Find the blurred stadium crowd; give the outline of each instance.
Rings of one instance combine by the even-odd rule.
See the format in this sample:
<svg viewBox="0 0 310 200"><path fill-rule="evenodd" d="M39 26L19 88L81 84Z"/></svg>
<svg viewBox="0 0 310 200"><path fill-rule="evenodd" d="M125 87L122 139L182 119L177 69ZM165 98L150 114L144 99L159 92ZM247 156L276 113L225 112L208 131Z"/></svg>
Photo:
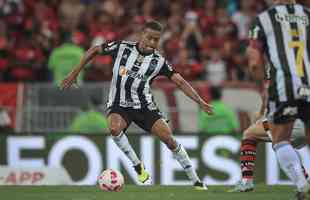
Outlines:
<svg viewBox="0 0 310 200"><path fill-rule="evenodd" d="M50 83L58 84L79 62L85 51L93 45L116 40L136 40L144 22L153 19L160 21L165 27L160 44L160 51L188 81L197 81L193 84L206 99L214 98L213 93L209 94L209 86L229 86L223 93L223 101L213 102L219 106L219 116L223 117L220 111L227 113L229 123L234 125L233 130L246 128L249 124L249 115L255 111L258 97L252 93L258 94L256 86L248 86L251 79L247 70L247 60L245 54L248 31L255 16L267 7L271 0L132 0L0 0L0 82L14 84L0 84L0 132L5 132L9 127L17 131L39 132L62 131L69 128L83 130L80 125L85 121L89 122L96 121L85 117L85 112L81 108L90 102L91 96L99 99L101 104L105 101L108 85L112 75L112 59L108 56L97 56L81 75L78 81L88 83L81 87L81 91L70 90L65 95ZM211 129L199 126L207 119L199 111L197 105L192 105L182 96L176 94L172 86L161 80L156 84L158 88L156 95L164 112L170 116L173 129L185 132L194 132ZM91 106L88 114L93 118L97 118L96 107ZM230 85L239 88L251 88L248 90L229 90ZM240 124L238 129L236 116L230 113L237 113ZM77 124L73 121L75 116L82 122ZM310 0L300 0L304 3L310 4ZM246 104L242 103L244 99L248 99ZM100 125L105 124L99 119ZM20 82L29 84L15 84Z"/></svg>
<svg viewBox="0 0 310 200"><path fill-rule="evenodd" d="M82 47L84 51L92 45L107 41L124 39L129 40L135 40L138 32L144 22L150 19L156 19L162 22L165 26L161 44L162 53L169 59L176 69L188 80L207 80L212 83L217 84L227 80L243 81L249 80L244 53L247 42L246 38L251 21L256 14L266 8L266 1L244 0L163 0L41 0L0 0L0 81L5 82L15 81L50 82L57 76L51 60L50 56L55 48L66 42L71 42L78 48ZM111 77L111 57L99 56L87 70L83 78L85 82L109 81Z"/></svg>

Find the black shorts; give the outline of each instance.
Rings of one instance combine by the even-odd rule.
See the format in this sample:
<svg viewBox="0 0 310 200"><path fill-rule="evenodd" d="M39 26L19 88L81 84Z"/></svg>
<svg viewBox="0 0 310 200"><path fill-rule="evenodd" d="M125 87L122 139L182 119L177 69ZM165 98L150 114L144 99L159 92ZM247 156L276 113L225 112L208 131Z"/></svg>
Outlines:
<svg viewBox="0 0 310 200"><path fill-rule="evenodd" d="M294 100L296 101L284 102L278 102L270 101L268 102L267 115L269 120L276 124L281 124L293 121L296 119L300 119L304 122L309 122L310 120L310 102L307 102L303 100Z"/></svg>
<svg viewBox="0 0 310 200"><path fill-rule="evenodd" d="M151 110L147 108L138 109L128 108L117 106L113 106L108 109L108 115L114 113L116 113L122 116L127 123L127 129L133 121L136 124L141 128L146 131L150 132L152 128L152 127L157 120L162 118L165 119L164 117L158 108Z"/></svg>

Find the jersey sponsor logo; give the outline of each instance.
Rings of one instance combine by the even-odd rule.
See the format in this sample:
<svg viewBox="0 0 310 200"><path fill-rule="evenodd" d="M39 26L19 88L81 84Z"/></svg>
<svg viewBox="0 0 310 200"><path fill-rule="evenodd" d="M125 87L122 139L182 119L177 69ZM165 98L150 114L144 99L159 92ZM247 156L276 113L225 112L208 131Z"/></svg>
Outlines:
<svg viewBox="0 0 310 200"><path fill-rule="evenodd" d="M301 86L298 90L298 94L302 97L306 98L310 96L310 87L308 86Z"/></svg>
<svg viewBox="0 0 310 200"><path fill-rule="evenodd" d="M276 13L275 17L278 22L282 23L286 22L291 23L298 23L298 22L303 24L304 25L308 26L309 24L309 20L307 16L303 15L287 14L280 13Z"/></svg>
<svg viewBox="0 0 310 200"><path fill-rule="evenodd" d="M297 107L286 107L283 111L283 115L286 116L291 116L296 115L298 111L297 112Z"/></svg>
<svg viewBox="0 0 310 200"><path fill-rule="evenodd" d="M147 77L142 74L139 73L131 70L126 69L125 66L121 66L119 71L119 75L123 77L128 76L135 79L139 79L145 81L146 81Z"/></svg>
<svg viewBox="0 0 310 200"><path fill-rule="evenodd" d="M129 107L140 106L140 103L136 102L126 101L120 101L120 105L125 107Z"/></svg>

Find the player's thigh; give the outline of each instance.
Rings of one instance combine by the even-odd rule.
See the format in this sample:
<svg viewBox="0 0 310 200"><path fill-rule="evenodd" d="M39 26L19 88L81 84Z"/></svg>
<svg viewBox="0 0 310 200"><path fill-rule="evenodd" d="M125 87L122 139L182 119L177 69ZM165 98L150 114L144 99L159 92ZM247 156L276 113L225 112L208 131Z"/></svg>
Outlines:
<svg viewBox="0 0 310 200"><path fill-rule="evenodd" d="M129 126L130 122L130 121L127 117L126 113L123 111L111 111L108 115L107 119L108 121L108 126L110 131L112 135L116 136L120 134L120 132L124 130Z"/></svg>
<svg viewBox="0 0 310 200"><path fill-rule="evenodd" d="M167 122L162 118L161 118L157 120L153 125L151 129L151 133L157 136L161 139L163 138L163 139L167 137L171 137L172 135L172 131Z"/></svg>
<svg viewBox="0 0 310 200"><path fill-rule="evenodd" d="M164 118L159 109L157 109L151 110L147 108L142 108L144 109L136 110L132 110L129 114L132 116L133 120L139 127L148 132L151 132L153 126L156 122L159 119Z"/></svg>
<svg viewBox="0 0 310 200"><path fill-rule="evenodd" d="M268 104L268 114L269 122L272 134L272 139L274 144L284 141L290 141L293 127L295 121L298 117L299 113L299 103L298 101L294 101L280 102L269 101Z"/></svg>
<svg viewBox="0 0 310 200"><path fill-rule="evenodd" d="M270 123L271 131L272 132L273 144L276 144L280 142L286 141L290 142L291 138L292 130L294 125L294 121L288 121L290 122L282 123Z"/></svg>
<svg viewBox="0 0 310 200"><path fill-rule="evenodd" d="M176 142L172 135L172 131L167 122L162 118L160 118L154 123L151 129L151 133L157 136L163 142L167 145L169 149L175 149L177 146Z"/></svg>
<svg viewBox="0 0 310 200"><path fill-rule="evenodd" d="M256 123L253 124L249 127L243 132L243 139L253 139L266 141L270 141L270 140L265 130L264 129L263 125L261 120Z"/></svg>
<svg viewBox="0 0 310 200"><path fill-rule="evenodd" d="M172 136L172 132L168 124L166 119L163 116L159 109L149 110L151 109L146 108L139 111L140 112L135 112L134 122L140 127L145 130L157 136L160 140L166 144L169 149L175 149L176 147L176 142Z"/></svg>

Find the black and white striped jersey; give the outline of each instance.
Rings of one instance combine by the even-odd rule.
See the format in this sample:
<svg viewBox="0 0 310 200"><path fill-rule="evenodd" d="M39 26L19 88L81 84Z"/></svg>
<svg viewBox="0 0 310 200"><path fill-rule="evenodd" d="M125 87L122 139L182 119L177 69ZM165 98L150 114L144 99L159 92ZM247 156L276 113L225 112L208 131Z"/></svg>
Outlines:
<svg viewBox="0 0 310 200"><path fill-rule="evenodd" d="M112 42L107 44L103 44L101 53L105 55L111 55L113 59L113 76L111 81L108 101L107 106L108 108L112 106L118 106L139 109L146 107L156 108L155 107L152 94L150 90L150 86L154 78L160 75L164 75L170 78L175 72L165 59L160 53L156 51L156 50L149 54L145 54L138 49L138 42L120 41L118 42Z"/></svg>
<svg viewBox="0 0 310 200"><path fill-rule="evenodd" d="M262 41L263 46L263 50L269 61L268 70L268 74L271 80L269 90L269 99L276 102L284 102L301 99L308 101L310 101L310 73L310 11L301 5L297 4L281 4L270 8L257 16L253 25L250 31L249 39Z"/></svg>

